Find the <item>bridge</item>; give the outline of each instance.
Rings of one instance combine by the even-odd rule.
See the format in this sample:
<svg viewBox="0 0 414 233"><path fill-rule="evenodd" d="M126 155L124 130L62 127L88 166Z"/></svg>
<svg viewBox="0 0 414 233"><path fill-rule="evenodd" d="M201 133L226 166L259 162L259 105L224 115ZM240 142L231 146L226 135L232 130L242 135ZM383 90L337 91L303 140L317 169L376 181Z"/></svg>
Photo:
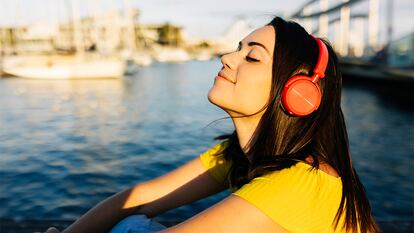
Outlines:
<svg viewBox="0 0 414 233"><path fill-rule="evenodd" d="M341 56L348 56L361 57L365 55L370 55L384 46L379 42L380 28L380 17L379 13L380 7L380 0L342 0L329 2L329 0L309 0L298 9L290 18L304 26L307 31L319 37L325 38L329 38L335 49ZM387 36L386 43L392 41L392 24L393 0L386 0L386 22L385 27ZM368 7L365 6L368 1Z"/></svg>

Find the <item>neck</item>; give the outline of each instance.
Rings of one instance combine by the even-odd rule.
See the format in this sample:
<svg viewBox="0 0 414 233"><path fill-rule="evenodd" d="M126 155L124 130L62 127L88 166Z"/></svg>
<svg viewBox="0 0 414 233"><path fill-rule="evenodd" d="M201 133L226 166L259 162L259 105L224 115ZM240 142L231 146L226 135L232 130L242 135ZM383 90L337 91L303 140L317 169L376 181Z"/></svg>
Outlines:
<svg viewBox="0 0 414 233"><path fill-rule="evenodd" d="M242 150L245 154L248 151L249 143L258 125L260 120L260 116L251 116L253 117L232 118L237 134L238 139Z"/></svg>

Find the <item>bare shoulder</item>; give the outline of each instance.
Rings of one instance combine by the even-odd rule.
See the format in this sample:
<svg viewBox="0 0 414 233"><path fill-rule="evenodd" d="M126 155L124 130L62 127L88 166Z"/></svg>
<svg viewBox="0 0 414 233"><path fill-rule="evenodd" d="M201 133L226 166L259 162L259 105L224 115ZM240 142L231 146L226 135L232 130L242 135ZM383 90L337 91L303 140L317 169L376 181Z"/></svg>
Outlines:
<svg viewBox="0 0 414 233"><path fill-rule="evenodd" d="M248 233L252 232L261 233L280 233L287 232L280 226L249 202L238 196L234 195L230 195L230 196L212 206L189 219L177 225L160 232L161 233L191 233L195 232L202 233L208 233L212 232L221 233L233 232L242 233Z"/></svg>

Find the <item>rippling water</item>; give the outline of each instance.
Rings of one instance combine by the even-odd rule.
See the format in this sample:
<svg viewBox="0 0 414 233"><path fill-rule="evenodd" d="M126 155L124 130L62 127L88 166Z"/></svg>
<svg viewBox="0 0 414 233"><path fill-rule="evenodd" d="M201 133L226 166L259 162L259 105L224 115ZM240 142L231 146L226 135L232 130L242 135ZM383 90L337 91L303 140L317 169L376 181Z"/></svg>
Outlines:
<svg viewBox="0 0 414 233"><path fill-rule="evenodd" d="M75 219L101 200L112 194L136 183L157 177L183 164L214 144L213 137L231 131L232 123L228 120L223 120L206 127L210 122L227 115L208 102L206 95L220 66L218 60L206 62L190 62L183 64L157 64L140 70L136 75L119 80L87 80L65 81L30 80L14 78L0 78L0 217L17 218L58 218ZM343 88L343 109L346 119L354 164L367 190L376 218L380 220L414 220L414 184L413 161L414 117L411 111L400 108L388 99L368 89L353 86ZM156 218L160 220L169 219L184 220L208 207L228 195L228 191L165 213Z"/></svg>

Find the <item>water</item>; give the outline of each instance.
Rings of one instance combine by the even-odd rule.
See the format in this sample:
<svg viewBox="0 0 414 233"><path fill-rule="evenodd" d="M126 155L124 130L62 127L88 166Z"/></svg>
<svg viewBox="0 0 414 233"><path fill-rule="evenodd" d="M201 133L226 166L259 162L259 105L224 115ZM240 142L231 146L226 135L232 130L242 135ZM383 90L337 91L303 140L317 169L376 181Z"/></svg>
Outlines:
<svg viewBox="0 0 414 233"><path fill-rule="evenodd" d="M20 219L47 218L75 219L101 200L116 192L137 183L157 177L183 164L214 144L213 137L231 131L231 121L224 120L206 127L209 123L227 115L222 111L208 102L206 95L220 66L218 60L206 62L190 62L183 64L158 64L142 69L137 75L119 80L87 80L65 81L29 80L14 78L0 79L0 204L0 217ZM366 189L377 220L412 220L414 216L413 210L414 190L413 157L414 145L413 113L397 106L388 99L367 89L353 86L343 88L343 107L350 138L350 144L355 166ZM208 198L167 212L157 217L159 221L175 219L182 221L209 207L230 193L226 191Z"/></svg>

